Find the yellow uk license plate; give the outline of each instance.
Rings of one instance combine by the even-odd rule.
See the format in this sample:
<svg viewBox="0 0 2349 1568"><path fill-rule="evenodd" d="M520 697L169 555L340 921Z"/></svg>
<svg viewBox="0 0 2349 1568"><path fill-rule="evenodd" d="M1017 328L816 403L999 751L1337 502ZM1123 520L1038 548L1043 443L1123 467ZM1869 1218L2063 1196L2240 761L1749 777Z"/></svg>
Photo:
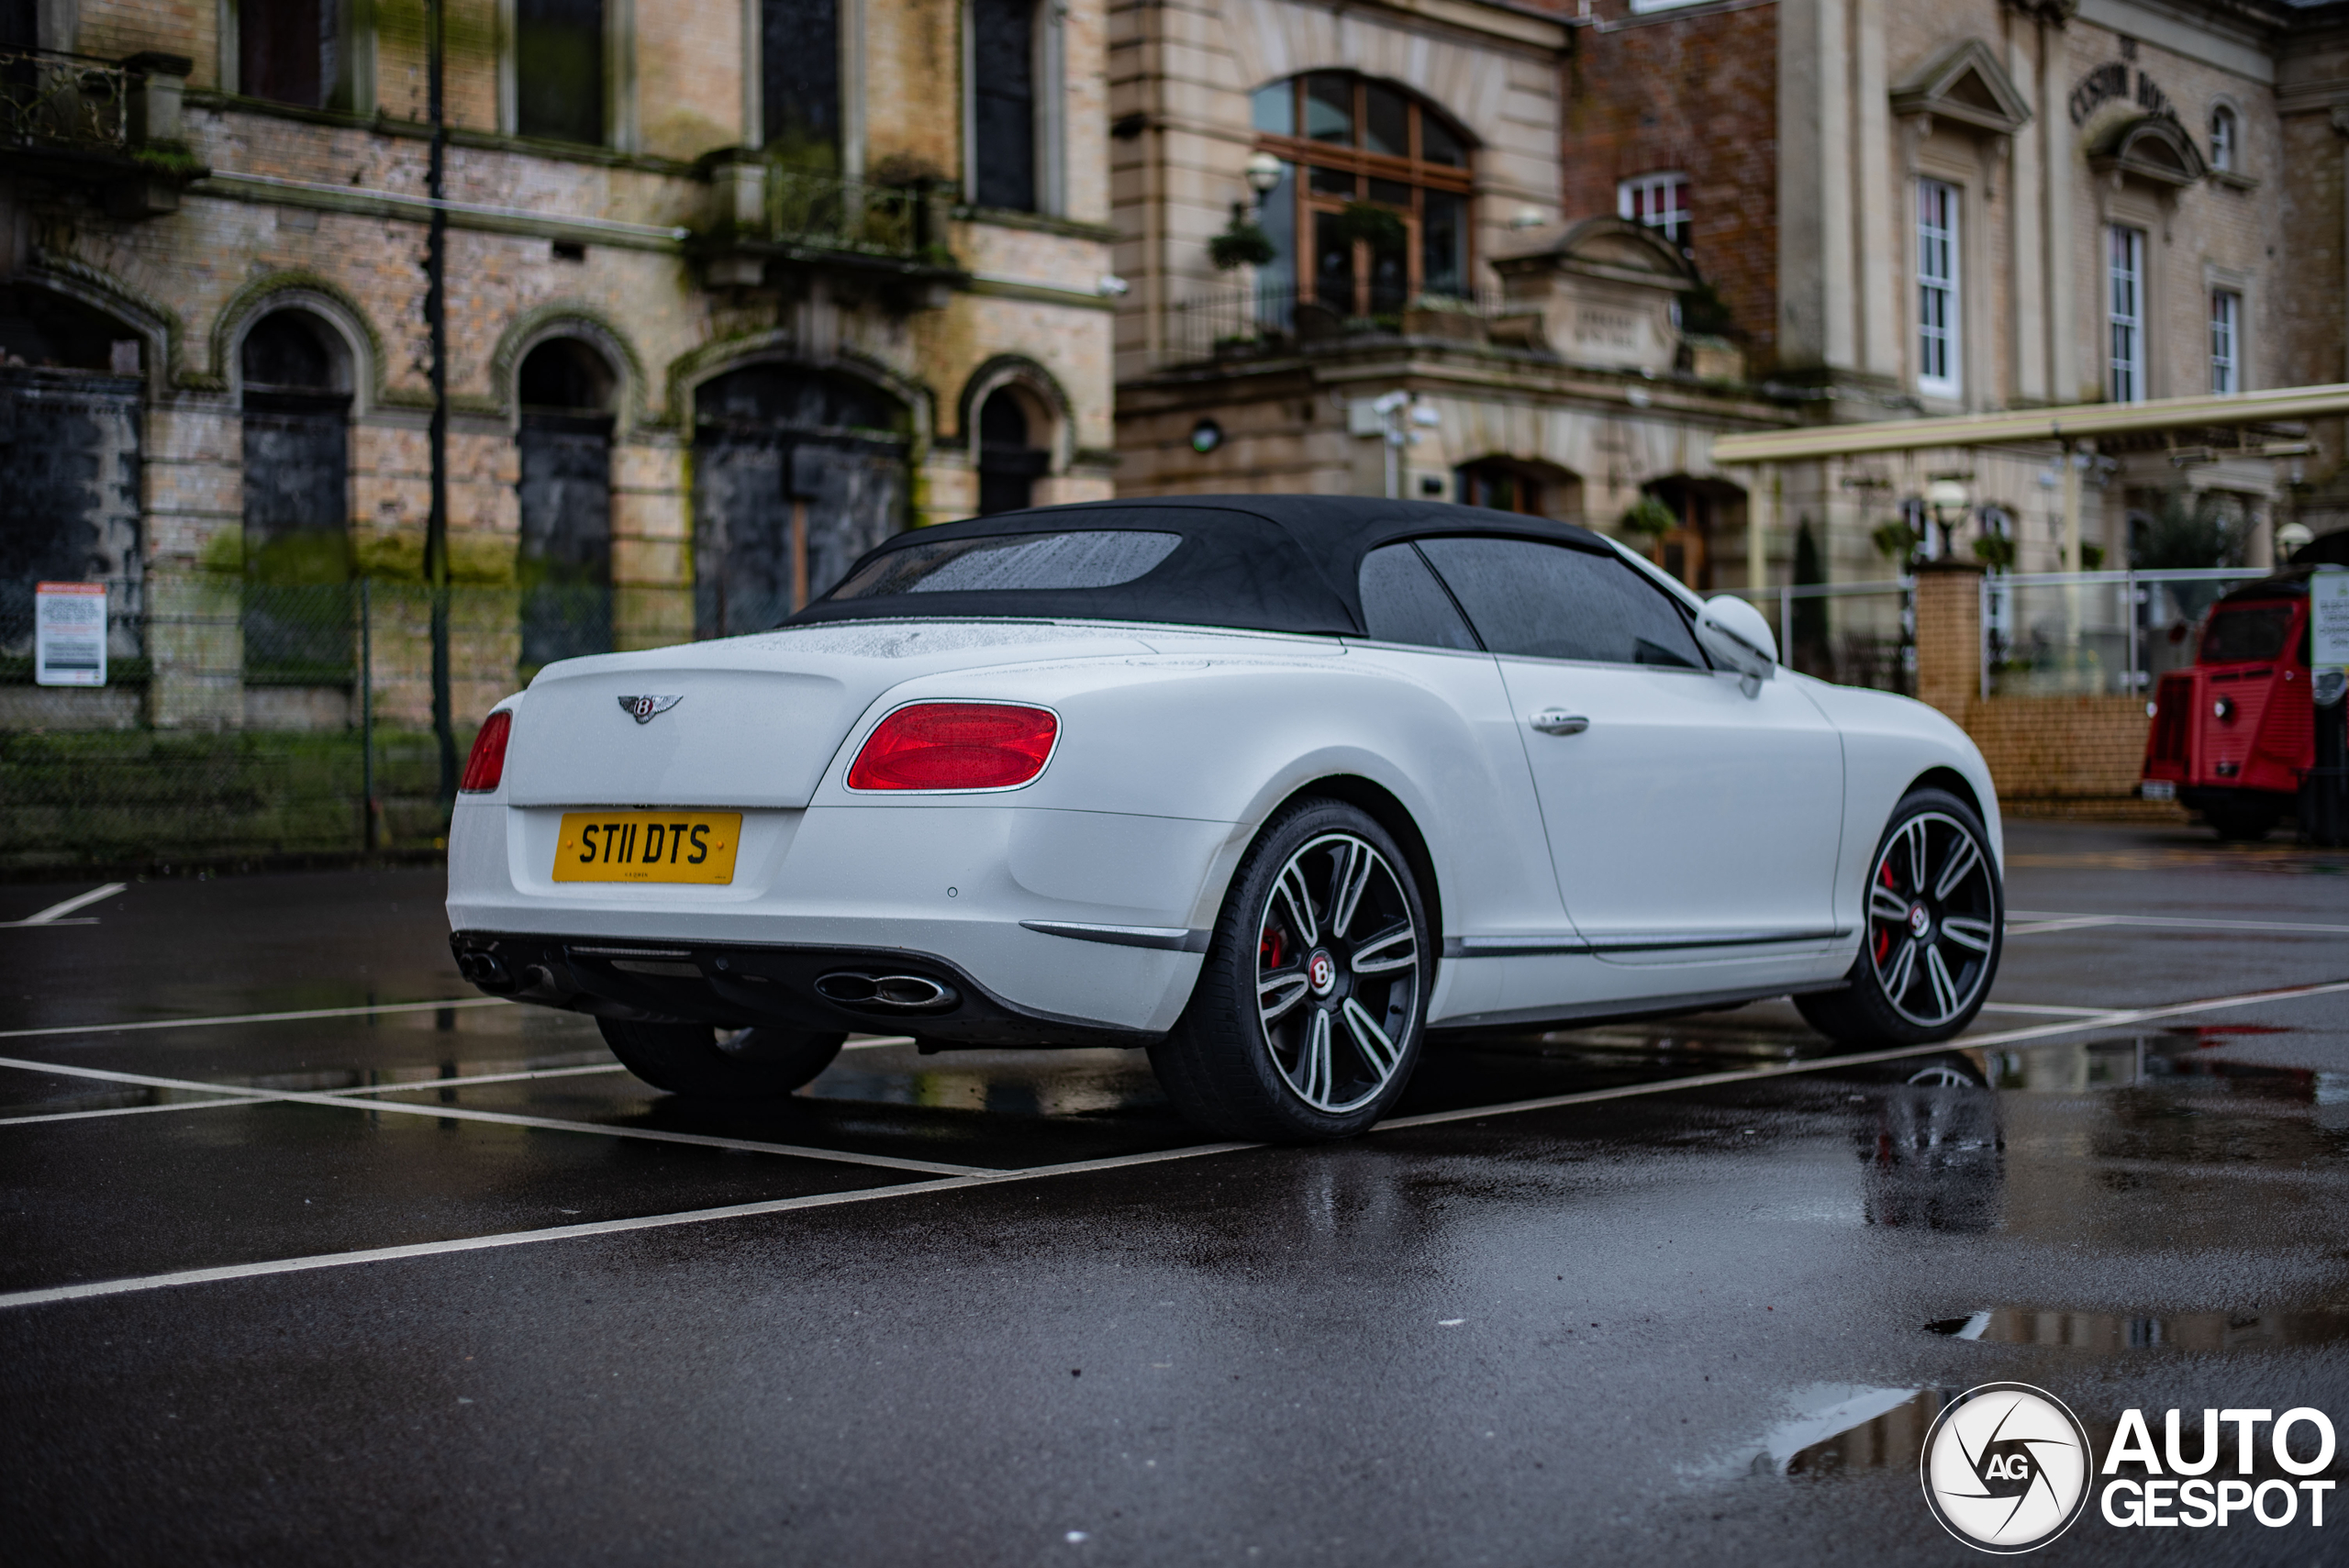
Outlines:
<svg viewBox="0 0 2349 1568"><path fill-rule="evenodd" d="M741 825L740 813L608 811L564 813L551 874L555 882L608 882L726 884L732 881Z"/></svg>

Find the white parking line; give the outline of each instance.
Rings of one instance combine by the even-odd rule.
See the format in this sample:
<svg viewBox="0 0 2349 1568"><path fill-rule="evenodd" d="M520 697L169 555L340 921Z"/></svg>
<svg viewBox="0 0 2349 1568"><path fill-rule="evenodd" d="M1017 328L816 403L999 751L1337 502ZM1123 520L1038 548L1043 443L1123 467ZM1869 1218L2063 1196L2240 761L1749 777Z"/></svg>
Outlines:
<svg viewBox="0 0 2349 1568"><path fill-rule="evenodd" d="M19 929L54 924L78 910L125 891L128 884L117 882L105 884L51 906L20 920L0 922L0 929ZM72 923L95 923L94 919Z"/></svg>
<svg viewBox="0 0 2349 1568"><path fill-rule="evenodd" d="M979 1173L881 1187L581 1224L161 1273L0 1295L0 1309L430 1256L718 1221L882 1199L1122 1169L1253 1149L1261 1145L1223 1142L1021 1170ZM2349 980L2264 991L2146 1008L2112 1010L2076 1019L1929 1045L1801 1061L1394 1119L1378 1123L1373 1133L1805 1073L2021 1041L2164 1018L2349 992ZM0 1060L0 1066L25 1064Z"/></svg>
<svg viewBox="0 0 2349 1568"><path fill-rule="evenodd" d="M2007 915L2009 934L2032 934L2038 931L2109 925L2154 929L2265 931L2330 935L2349 935L2349 924L2266 921L2108 914L2074 914L2009 909ZM2021 922L2029 929L2018 933L2015 923Z"/></svg>
<svg viewBox="0 0 2349 1568"><path fill-rule="evenodd" d="M50 1113L0 1118L0 1126L15 1126L176 1111L214 1108L224 1106L246 1106L267 1103L275 1096L239 1095L225 1091L218 1098L113 1107L72 1112Z"/></svg>
<svg viewBox="0 0 2349 1568"><path fill-rule="evenodd" d="M559 1119L443 1105L420 1105L359 1097L348 1092L241 1089L200 1082L0 1057L0 1067L147 1086L206 1093L242 1094L253 1103L285 1103L525 1127L538 1129L585 1133L631 1140L711 1147L874 1167L926 1174L991 1174L985 1168L766 1141Z"/></svg>
<svg viewBox="0 0 2349 1568"><path fill-rule="evenodd" d="M2109 1007L2101 1008L2048 1005L2029 1005L1994 1002L1983 1004L1981 1011L2016 1014L2090 1018L2101 1017L2115 1010Z"/></svg>
<svg viewBox="0 0 2349 1568"><path fill-rule="evenodd" d="M0 1030L0 1040L65 1035L201 1028L236 1024L292 1021L514 1005L503 998L476 996L447 1000L358 1006L263 1013L85 1024Z"/></svg>

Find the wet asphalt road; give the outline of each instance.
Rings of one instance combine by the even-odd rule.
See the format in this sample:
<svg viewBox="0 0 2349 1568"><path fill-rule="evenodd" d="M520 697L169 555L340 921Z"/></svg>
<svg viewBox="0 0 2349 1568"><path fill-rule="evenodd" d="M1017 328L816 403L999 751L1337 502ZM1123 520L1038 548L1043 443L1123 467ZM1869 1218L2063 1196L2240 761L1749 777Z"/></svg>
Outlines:
<svg viewBox="0 0 2349 1568"><path fill-rule="evenodd" d="M674 1103L616 1069L585 1020L465 999L444 945L437 872L344 873L139 884L43 926L0 929L0 1554L11 1562L1396 1563L1978 1561L1927 1516L1914 1468L1925 1421L1950 1394L2002 1378L2054 1391L2102 1439L2125 1408L2317 1406L2349 1419L2349 990L2114 1017L2349 980L2349 856L2140 828L2010 824L2010 941L1971 1054L1739 1077L1831 1051L1784 1006L1502 1042L1431 1056L1397 1123L1341 1148L1209 1151L1163 1106L1141 1061L1112 1052L943 1055L865 1040L787 1108L732 1115ZM2089 1513L2043 1561L2304 1563L2349 1557L2349 1492L2327 1526L2119 1531ZM0 920L19 921L89 885L0 887Z"/></svg>

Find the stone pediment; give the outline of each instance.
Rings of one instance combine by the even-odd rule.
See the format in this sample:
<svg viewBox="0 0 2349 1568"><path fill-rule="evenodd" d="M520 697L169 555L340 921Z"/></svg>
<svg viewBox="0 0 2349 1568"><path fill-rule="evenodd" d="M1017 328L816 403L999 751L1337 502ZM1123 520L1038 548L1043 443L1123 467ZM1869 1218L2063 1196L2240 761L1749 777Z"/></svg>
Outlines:
<svg viewBox="0 0 2349 1568"><path fill-rule="evenodd" d="M2117 122L2096 138L2088 147L2088 162L2097 172L2138 178L2158 185L2179 189L2195 183L2209 172L2199 148L2176 119L2166 115L2142 115Z"/></svg>
<svg viewBox="0 0 2349 1568"><path fill-rule="evenodd" d="M1987 43L1969 39L1943 51L1890 93L1891 106L1897 116L1927 116L2003 136L2011 136L2033 117L2029 104Z"/></svg>
<svg viewBox="0 0 2349 1568"><path fill-rule="evenodd" d="M1495 258L1492 263L1504 281L1511 310L1530 339L1536 337L1570 362L1661 374L1672 370L1680 338L1670 315L1675 299L1698 281L1686 256L1654 231L1622 218L1602 217L1579 222L1514 255Z"/></svg>
<svg viewBox="0 0 2349 1568"><path fill-rule="evenodd" d="M1547 272L1564 272L1616 282L1664 288L1675 294L1694 285L1697 278L1686 257L1653 229L1619 217L1598 217L1574 224L1534 248L1493 259L1493 265L1508 281Z"/></svg>

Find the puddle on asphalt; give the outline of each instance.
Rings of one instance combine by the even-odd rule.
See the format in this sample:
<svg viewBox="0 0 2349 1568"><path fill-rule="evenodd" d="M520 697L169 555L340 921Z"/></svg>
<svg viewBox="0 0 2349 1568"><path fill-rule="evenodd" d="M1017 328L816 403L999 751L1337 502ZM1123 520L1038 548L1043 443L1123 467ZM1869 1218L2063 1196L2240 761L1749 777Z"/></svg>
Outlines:
<svg viewBox="0 0 2349 1568"><path fill-rule="evenodd" d="M1929 1331L1956 1339L1995 1343L2060 1347L2095 1351L2154 1349L2202 1351L2253 1351L2349 1340L2349 1307L2326 1306L2252 1313L2202 1312L2142 1315L1999 1307L1928 1324Z"/></svg>
<svg viewBox="0 0 2349 1568"><path fill-rule="evenodd" d="M2197 1082L2223 1081L2230 1086L2326 1103L2329 1094L2349 1103L2349 1077L2201 1053L2256 1038L2299 1032L2286 1027L2260 1025L2219 1025L2169 1029L2140 1035L1988 1051L1981 1053L1988 1082L2004 1092L2076 1093L2093 1089L2168 1085L2186 1087Z"/></svg>

